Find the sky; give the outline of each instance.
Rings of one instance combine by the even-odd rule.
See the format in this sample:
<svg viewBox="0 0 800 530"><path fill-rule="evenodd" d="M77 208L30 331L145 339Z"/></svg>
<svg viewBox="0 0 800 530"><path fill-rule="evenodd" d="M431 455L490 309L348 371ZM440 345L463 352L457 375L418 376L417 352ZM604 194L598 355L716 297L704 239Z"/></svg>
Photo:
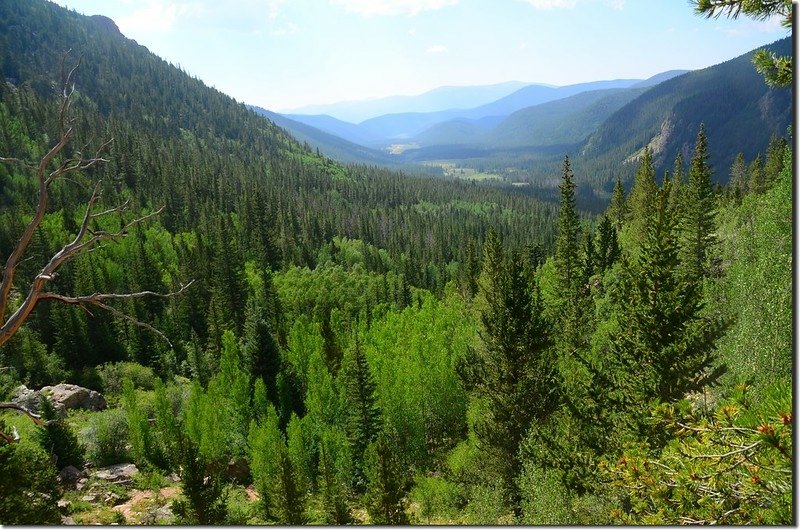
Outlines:
<svg viewBox="0 0 800 530"><path fill-rule="evenodd" d="M59 4L87 15L101 14L112 18L124 34L164 59L241 102L283 112L307 105L420 93L441 86L488 85L512 80L558 85L617 78L645 78L671 69L696 69L714 65L789 35L779 20L709 19L696 15L687 0L183 0L55 0Z"/></svg>

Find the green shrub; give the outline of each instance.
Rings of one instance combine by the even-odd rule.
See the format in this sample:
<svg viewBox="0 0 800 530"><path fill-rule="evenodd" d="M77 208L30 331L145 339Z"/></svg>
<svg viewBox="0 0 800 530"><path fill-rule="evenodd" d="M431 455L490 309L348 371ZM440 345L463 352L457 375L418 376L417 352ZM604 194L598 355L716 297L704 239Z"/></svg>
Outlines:
<svg viewBox="0 0 800 530"><path fill-rule="evenodd" d="M107 363L101 366L97 371L102 384L103 393L114 396L121 394L123 389L123 381L129 379L133 384L134 388L145 390L154 390L157 378L153 369L134 362L123 361L114 363Z"/></svg>
<svg viewBox="0 0 800 530"><path fill-rule="evenodd" d="M60 495L56 478L56 470L52 465L49 457L39 446L24 443L0 445L0 524L7 525L57 524L61 521L57 505Z"/></svg>
<svg viewBox="0 0 800 530"><path fill-rule="evenodd" d="M48 426L37 428L36 437L39 444L46 453L50 455L58 470L68 466L72 466L79 469L83 466L84 448L79 442L77 437L64 420L57 420L57 413L51 401L45 397L42 401L42 418L48 422Z"/></svg>
<svg viewBox="0 0 800 530"><path fill-rule="evenodd" d="M87 456L98 466L105 466L129 461L128 438L129 433L127 419L122 409L109 409L90 416L88 425L82 432L82 437L86 442Z"/></svg>
<svg viewBox="0 0 800 530"><path fill-rule="evenodd" d="M442 518L451 519L457 516L466 504L463 487L440 477L418 476L415 481L415 485L409 495L410 499L419 505L419 516L423 518L421 522L430 524L432 518Z"/></svg>
<svg viewBox="0 0 800 530"><path fill-rule="evenodd" d="M521 506L523 513L522 524L529 525L572 525L570 505L570 494L560 480L556 471L552 470L544 470L527 462L518 480L518 485L521 496Z"/></svg>

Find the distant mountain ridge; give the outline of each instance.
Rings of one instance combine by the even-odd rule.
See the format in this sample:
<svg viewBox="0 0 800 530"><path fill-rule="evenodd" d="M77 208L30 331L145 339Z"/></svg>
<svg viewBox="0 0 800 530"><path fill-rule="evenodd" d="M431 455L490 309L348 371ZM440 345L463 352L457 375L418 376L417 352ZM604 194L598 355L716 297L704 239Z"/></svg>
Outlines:
<svg viewBox="0 0 800 530"><path fill-rule="evenodd" d="M543 84L529 84L493 101L471 108L452 108L431 112L406 112L386 114L368 119L356 124L325 115L282 114L293 120L341 137L351 142L374 148L381 148L392 143L401 143L406 142L430 128L451 120L458 120L462 123L472 122L489 119L489 123L494 124L499 123L500 119L522 109L588 91L616 88L627 88L635 85L644 86L656 80L679 74L686 71L673 71L660 74L656 77L645 80L629 79L605 80L557 87Z"/></svg>
<svg viewBox="0 0 800 530"><path fill-rule="evenodd" d="M449 86L439 87L418 95L400 95L364 100L348 101L330 104L310 105L299 108L285 110L282 114L289 115L327 115L346 122L357 123L382 115L406 112L434 112L457 108L473 108L499 99L529 84L518 80L489 85L471 86Z"/></svg>

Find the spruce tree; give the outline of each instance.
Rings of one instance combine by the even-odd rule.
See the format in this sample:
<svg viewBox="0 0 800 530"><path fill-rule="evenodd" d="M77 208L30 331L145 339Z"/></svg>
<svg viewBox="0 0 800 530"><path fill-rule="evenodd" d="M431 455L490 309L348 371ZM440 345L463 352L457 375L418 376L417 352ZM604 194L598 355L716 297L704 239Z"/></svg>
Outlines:
<svg viewBox="0 0 800 530"><path fill-rule="evenodd" d="M365 356L361 348L359 340L356 336L353 347L345 354L344 362L341 375L344 395L346 401L348 413L347 422L347 432L351 447L354 466L353 475L356 491L363 491L366 483L362 464L364 453L367 447L377 436L381 429L381 411L377 404L375 396L376 386Z"/></svg>
<svg viewBox="0 0 800 530"><path fill-rule="evenodd" d="M679 212L682 207L685 193L686 181L686 175L684 165L684 160L683 151L679 151L676 157L673 165L672 180L672 186L669 198L670 203L670 207Z"/></svg>
<svg viewBox="0 0 800 530"><path fill-rule="evenodd" d="M252 297L247 302L241 349L244 364L248 369L253 382L260 379L265 383L269 400L274 403L278 403L277 382L277 377L281 369L281 359L279 347L273 333L265 311L259 302Z"/></svg>
<svg viewBox="0 0 800 530"><path fill-rule="evenodd" d="M784 152L787 144L785 138L779 138L774 133L770 139L767 150L766 159L764 167L764 174L765 188L770 189L781 173L784 163Z"/></svg>
<svg viewBox="0 0 800 530"><path fill-rule="evenodd" d="M729 179L729 192L737 204L739 203L743 195L746 193L747 179L748 174L747 167L743 153L739 152L736 156L730 170Z"/></svg>
<svg viewBox="0 0 800 530"><path fill-rule="evenodd" d="M613 188L612 197L608 208L605 215L609 218L617 232L621 230L628 216L628 205L623 186L619 177L618 177Z"/></svg>
<svg viewBox="0 0 800 530"><path fill-rule="evenodd" d="M532 422L543 422L555 410L557 402L555 362L549 328L542 315L542 304L538 288L532 277L532 272L525 259L515 254L506 263L502 259L502 251L498 240L492 235L486 241L484 268L481 276L479 297L485 302L480 311L481 327L479 331L481 342L469 358L468 366L459 368L459 375L467 388L485 404L486 412L475 425L475 432L485 452L486 462L499 473L512 506L518 508L519 494L515 480L521 468L518 448Z"/></svg>
<svg viewBox="0 0 800 530"><path fill-rule="evenodd" d="M620 255L620 250L617 237L617 233L609 216L601 216L597 231L597 253L596 260L598 271L602 272L609 268L616 262Z"/></svg>
<svg viewBox="0 0 800 530"><path fill-rule="evenodd" d="M399 525L408 524L408 518L405 512L404 496L408 483L407 476L394 452L395 446L385 432L381 432L375 440L369 444L365 453L365 463L367 479L367 487L364 499L367 511L373 524L380 525Z"/></svg>
<svg viewBox="0 0 800 530"><path fill-rule="evenodd" d="M652 154L649 147L645 147L642 157L640 166L635 177L635 181L628 200L629 210L630 231L634 240L640 242L643 238L648 220L654 208L656 192L658 188L655 178L655 171L652 159Z"/></svg>
<svg viewBox="0 0 800 530"><path fill-rule="evenodd" d="M576 206L574 177L570 165L569 158L565 157L563 164L562 181L559 187L560 193L560 205L557 228L557 237L555 245L555 262L561 299L567 302L575 298L580 287L579 272L580 267L579 254L579 248L580 226Z"/></svg>
<svg viewBox="0 0 800 530"><path fill-rule="evenodd" d="M749 177L748 184L748 188L749 192L759 194L764 192L766 187L765 176L763 165L763 159L760 153L750 164L748 168Z"/></svg>
<svg viewBox="0 0 800 530"><path fill-rule="evenodd" d="M683 268L688 277L698 279L707 276L709 272L709 253L714 242L715 223L714 218L715 199L713 193L711 178L711 169L708 164L708 147L704 127L701 125L697 138L694 154L691 163L689 173L689 182L686 190L685 207L683 211L681 227Z"/></svg>
<svg viewBox="0 0 800 530"><path fill-rule="evenodd" d="M606 396L609 413L618 412L642 435L647 429L648 406L654 401L673 402L684 397L687 392L699 390L715 381L722 372L714 368L715 342L722 335L723 327L720 321L703 315L703 303L699 279L682 275L680 271L677 219L668 204L669 184L657 193L655 209L646 227L646 237L635 264L626 268L620 300L620 322L624 323L611 339L612 356L598 381L605 381L603 392L598 388L599 396Z"/></svg>

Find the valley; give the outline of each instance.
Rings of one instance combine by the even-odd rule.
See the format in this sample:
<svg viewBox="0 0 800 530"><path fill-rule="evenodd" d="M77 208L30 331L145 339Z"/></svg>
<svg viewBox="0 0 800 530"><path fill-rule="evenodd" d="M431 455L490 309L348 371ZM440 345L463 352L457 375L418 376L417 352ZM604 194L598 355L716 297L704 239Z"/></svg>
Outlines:
<svg viewBox="0 0 800 530"><path fill-rule="evenodd" d="M0 525L560 525L573 526L718 524L796 525L794 486L794 96L791 4L785 2L664 4L656 17L639 3L608 1L483 3L452 0L288 2L119 2L11 0L0 2L0 477Z"/></svg>

